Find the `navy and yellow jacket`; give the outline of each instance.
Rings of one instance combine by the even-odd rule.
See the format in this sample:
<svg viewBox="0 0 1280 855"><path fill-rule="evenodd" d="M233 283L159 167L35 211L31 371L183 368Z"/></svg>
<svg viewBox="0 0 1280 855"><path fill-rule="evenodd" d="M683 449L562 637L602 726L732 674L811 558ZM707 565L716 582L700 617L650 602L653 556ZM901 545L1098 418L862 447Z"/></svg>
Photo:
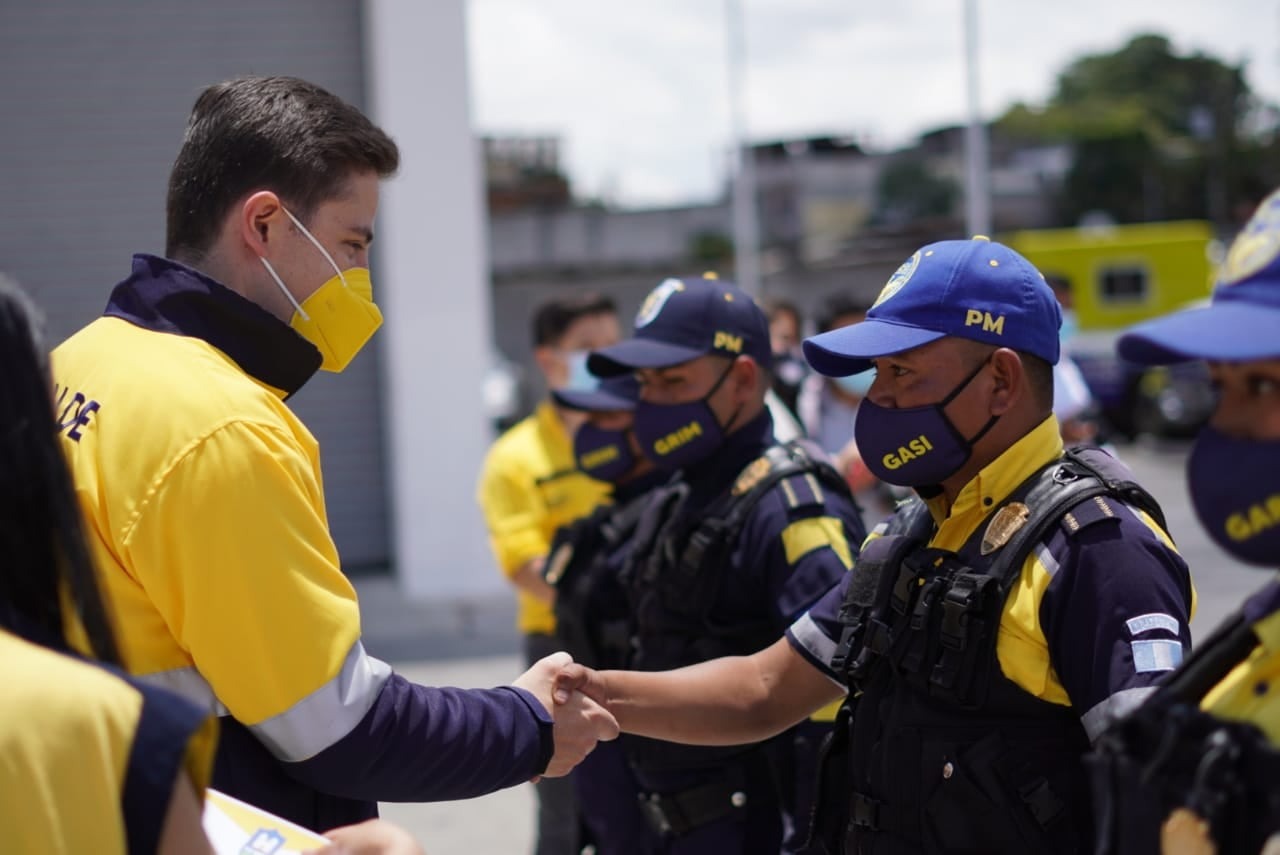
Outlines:
<svg viewBox="0 0 1280 855"><path fill-rule="evenodd" d="M60 429L128 670L150 682L176 690L222 715L222 732L214 778L215 787L310 828L323 829L373 816L377 801L460 799L523 782L544 769L552 750L550 719L534 697L510 686L486 691L427 688L410 683L363 650L356 594L344 576L327 526L317 441L284 403L320 366L320 352L280 320L199 272L167 259L138 255L131 276L113 290L105 314L56 348L53 360Z"/></svg>

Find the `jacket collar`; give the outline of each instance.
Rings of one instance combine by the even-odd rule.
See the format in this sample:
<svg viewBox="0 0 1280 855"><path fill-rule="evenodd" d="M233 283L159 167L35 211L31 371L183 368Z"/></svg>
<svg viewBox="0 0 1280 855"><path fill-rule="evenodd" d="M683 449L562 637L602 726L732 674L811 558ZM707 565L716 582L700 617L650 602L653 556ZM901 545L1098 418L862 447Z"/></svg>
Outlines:
<svg viewBox="0 0 1280 855"><path fill-rule="evenodd" d="M312 344L269 312L199 271L173 260L139 253L133 257L132 274L112 290L104 315L119 318L145 329L201 339L231 358L246 374L281 392L285 399L296 392L319 368L323 357Z"/></svg>

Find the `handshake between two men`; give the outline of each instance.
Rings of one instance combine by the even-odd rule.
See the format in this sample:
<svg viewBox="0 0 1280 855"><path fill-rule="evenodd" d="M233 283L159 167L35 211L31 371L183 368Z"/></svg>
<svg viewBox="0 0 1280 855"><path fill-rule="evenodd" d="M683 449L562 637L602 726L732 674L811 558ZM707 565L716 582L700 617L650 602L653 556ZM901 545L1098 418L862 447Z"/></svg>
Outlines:
<svg viewBox="0 0 1280 855"><path fill-rule="evenodd" d="M554 719L555 753L544 775L551 777L566 774L601 741L613 740L621 730L640 736L693 745L726 746L760 742L777 735L845 695L845 691L797 653L786 639L782 639L750 656L728 656L665 672L597 671L573 662L569 654L561 652L540 660L513 685L529 690L544 704Z"/></svg>

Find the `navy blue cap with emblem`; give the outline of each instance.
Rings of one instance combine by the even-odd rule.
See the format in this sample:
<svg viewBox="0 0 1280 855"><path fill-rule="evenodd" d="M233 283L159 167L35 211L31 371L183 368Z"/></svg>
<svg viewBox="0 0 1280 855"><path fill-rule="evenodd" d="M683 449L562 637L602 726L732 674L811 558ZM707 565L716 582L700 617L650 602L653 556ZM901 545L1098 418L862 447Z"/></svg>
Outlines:
<svg viewBox="0 0 1280 855"><path fill-rule="evenodd" d="M1280 193L1279 189L1265 200L1233 243L1221 270L1209 306L1190 309L1137 325L1121 336L1117 343L1118 353L1123 359L1140 364L1165 364L1197 359L1231 362L1280 358Z"/></svg>
<svg viewBox="0 0 1280 855"><path fill-rule="evenodd" d="M603 379L592 389L565 389L552 391L551 396L555 402L566 409L589 412L629 411L634 409L640 394L639 383L633 374L629 373Z"/></svg>
<svg viewBox="0 0 1280 855"><path fill-rule="evenodd" d="M924 246L903 263L889 280L863 321L806 339L802 346L806 359L819 373L829 376L855 375L872 367L872 359L907 351L945 337L960 337L1028 353L1055 365L1058 361L1061 309L1044 277L1026 258L1004 245L979 236L969 240L942 241Z"/></svg>
<svg viewBox="0 0 1280 855"><path fill-rule="evenodd" d="M648 295L636 317L633 337L591 353L588 359L588 369L597 376L608 377L644 368L661 368L680 364L708 354L717 354L732 358L742 355L749 356L765 368L771 367L772 358L767 319L751 297L732 283L708 277L664 280Z"/></svg>

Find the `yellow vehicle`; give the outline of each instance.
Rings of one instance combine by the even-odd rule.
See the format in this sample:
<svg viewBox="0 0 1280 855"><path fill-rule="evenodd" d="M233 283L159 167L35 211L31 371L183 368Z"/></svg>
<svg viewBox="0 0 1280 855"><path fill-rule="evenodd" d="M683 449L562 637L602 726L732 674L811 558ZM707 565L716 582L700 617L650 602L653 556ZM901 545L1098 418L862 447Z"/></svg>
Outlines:
<svg viewBox="0 0 1280 855"><path fill-rule="evenodd" d="M1114 339L1123 328L1209 297L1220 247L1210 224L1199 220L1062 229L1026 230L1005 235L1001 240L1028 258L1054 286L1076 327L1064 339L1064 349L1078 362L1103 417L1114 431L1131 436L1141 433L1182 434L1197 429L1213 405L1202 365L1176 366L1149 371L1124 363L1115 356Z"/></svg>

